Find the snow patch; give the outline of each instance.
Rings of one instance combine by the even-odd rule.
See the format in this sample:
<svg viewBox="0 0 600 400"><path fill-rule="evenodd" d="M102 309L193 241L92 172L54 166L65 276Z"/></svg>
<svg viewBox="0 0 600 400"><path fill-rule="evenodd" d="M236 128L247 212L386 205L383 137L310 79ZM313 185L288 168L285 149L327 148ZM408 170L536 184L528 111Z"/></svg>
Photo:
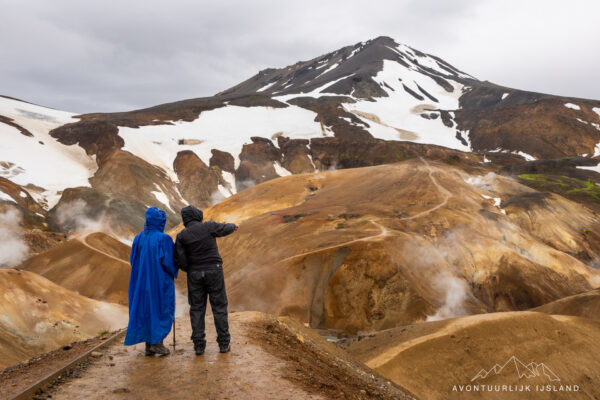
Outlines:
<svg viewBox="0 0 600 400"><path fill-rule="evenodd" d="M580 110L580 106L577 105L572 103L565 103L564 106L568 108L576 110Z"/></svg>
<svg viewBox="0 0 600 400"><path fill-rule="evenodd" d="M337 79L326 83L316 88L309 92L303 92L286 95L278 96L273 97L273 99L281 101L286 102L291 99L299 97L308 97L319 98L328 95L326 89L332 86L338 82L351 76L355 74L350 74L341 77Z"/></svg>
<svg viewBox="0 0 600 400"><path fill-rule="evenodd" d="M597 166L578 166L575 168L586 170L590 170L595 172L600 173L600 165L595 165Z"/></svg>
<svg viewBox="0 0 600 400"><path fill-rule="evenodd" d="M0 191L0 201L4 201L16 203L16 202L11 196L6 193L2 191Z"/></svg>
<svg viewBox="0 0 600 400"><path fill-rule="evenodd" d="M506 215L506 211L501 207L501 198L497 197L495 198L484 194L480 194L484 199L493 200L494 202L494 207L497 207L502 213Z"/></svg>
<svg viewBox="0 0 600 400"><path fill-rule="evenodd" d="M488 152L493 153L502 153L513 154L518 155L526 159L526 161L534 161L538 159L527 153L520 151L514 151L506 150L499 148L493 150L489 150Z"/></svg>
<svg viewBox="0 0 600 400"><path fill-rule="evenodd" d="M276 84L278 82L276 79L276 81L269 83L257 90L257 92L261 92L266 90Z"/></svg>
<svg viewBox="0 0 600 400"><path fill-rule="evenodd" d="M508 95L509 97L509 95L508 91L507 93L503 93L502 98L500 99L504 100Z"/></svg>
<svg viewBox="0 0 600 400"><path fill-rule="evenodd" d="M352 57L361 50L362 50L362 46L359 47L353 50L347 58L346 60Z"/></svg>
<svg viewBox="0 0 600 400"><path fill-rule="evenodd" d="M593 157L597 157L600 156L600 142L597 144L596 145L594 149L594 152Z"/></svg>
<svg viewBox="0 0 600 400"><path fill-rule="evenodd" d="M339 65L339 63L335 63L328 68L322 72L316 77L313 79L316 79L332 70L338 67Z"/></svg>
<svg viewBox="0 0 600 400"><path fill-rule="evenodd" d="M222 171L222 175L225 181L229 184L230 188L229 190L231 195L236 194L237 190L236 189L235 175L227 171Z"/></svg>
<svg viewBox="0 0 600 400"><path fill-rule="evenodd" d="M292 173L286 169L277 162L276 161L273 165L276 172L279 176L287 176L292 175Z"/></svg>
<svg viewBox="0 0 600 400"><path fill-rule="evenodd" d="M527 160L528 161L533 161L538 160L533 156L531 155L521 151L513 152L513 153L521 156Z"/></svg>
<svg viewBox="0 0 600 400"><path fill-rule="evenodd" d="M155 186L157 190L151 192L154 196L159 202L167 207L172 211L174 211L170 205L170 202L168 197L159 186L155 184Z"/></svg>

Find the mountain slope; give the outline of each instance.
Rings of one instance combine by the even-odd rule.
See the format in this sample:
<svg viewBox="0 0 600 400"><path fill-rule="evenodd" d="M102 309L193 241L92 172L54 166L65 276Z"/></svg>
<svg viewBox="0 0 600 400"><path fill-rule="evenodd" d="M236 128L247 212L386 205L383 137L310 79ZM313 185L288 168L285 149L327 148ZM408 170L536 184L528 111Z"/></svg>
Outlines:
<svg viewBox="0 0 600 400"><path fill-rule="evenodd" d="M119 329L127 325L128 316L126 308L116 304L93 300L57 285L43 277L32 272L7 269L0 269L0 292L2 296L0 303L0 369L23 361L34 355L44 353L70 343L96 336L101 331Z"/></svg>
<svg viewBox="0 0 600 400"><path fill-rule="evenodd" d="M532 312L512 312L471 316L442 321L423 323L380 332L350 343L347 350L355 357L384 376L405 387L419 397L431 399L445 399L482 398L482 390L475 391L472 386L479 385L484 386L486 399L504 399L511 395L540 399L567 399L577 395L592 398L600 396L600 389L596 382L598 363L593 354L598 351L600 334L600 322L582 318L550 315ZM493 385L518 387L530 384L530 394L498 390L485 390ZM536 385L545 388L546 384L556 386L556 391L536 391ZM572 393L576 384L579 388L579 393Z"/></svg>
<svg viewBox="0 0 600 400"><path fill-rule="evenodd" d="M38 274L65 288L96 300L100 300L124 305L128 304L128 290L130 270L129 259L130 247L102 233L95 233L82 237L72 239L47 251L28 259L22 264L21 268Z"/></svg>
<svg viewBox="0 0 600 400"><path fill-rule="evenodd" d="M595 320L600 320L600 290L596 289L588 292L581 293L576 295L570 296L548 303L536 308L532 309L532 311L543 312L549 314L569 315L592 319Z"/></svg>
<svg viewBox="0 0 600 400"><path fill-rule="evenodd" d="M600 132L600 103L596 101L558 97L510 89L479 80L444 61L386 37L380 37L282 68L265 70L245 81L212 97L185 100L128 112L76 115L48 109L9 98L0 98L0 134L11 145L0 152L0 175L22 186L46 211L57 205L67 207L74 202L84 202L94 216L109 216L118 234L129 236L144 225L137 216L147 205L159 206L167 210L169 228L177 222L177 211L185 202L207 206L257 183L294 173L382 164L422 155L435 145L450 149L478 153L467 157L474 163L485 161L495 165L524 164L526 160L578 156L573 165L596 170ZM50 214L52 228L68 232L72 227ZM599 180L596 173L587 171L592 185ZM60 179L59 171L68 171L69 180ZM195 190L193 180L200 180L203 190ZM53 172L42 166L55 165Z"/></svg>
<svg viewBox="0 0 600 400"><path fill-rule="evenodd" d="M498 176L481 168L468 172L446 164L417 159L394 164L283 177L247 189L206 210L206 217L223 222L234 221L241 224L240 231L220 240L231 305L235 310L259 310L279 315L291 315L317 328L334 328L349 331L379 330L424 320L491 311L522 310L599 286L600 273L588 264L600 250L600 244L583 233L585 229L597 230L597 214L559 196L536 192L511 179Z"/></svg>

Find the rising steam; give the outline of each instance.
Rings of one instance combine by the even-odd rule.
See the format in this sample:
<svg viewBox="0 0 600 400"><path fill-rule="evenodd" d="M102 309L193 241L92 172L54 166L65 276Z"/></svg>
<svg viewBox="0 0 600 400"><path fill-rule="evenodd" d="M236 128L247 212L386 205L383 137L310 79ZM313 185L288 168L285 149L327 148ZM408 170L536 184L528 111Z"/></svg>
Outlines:
<svg viewBox="0 0 600 400"><path fill-rule="evenodd" d="M85 235L96 232L103 232L130 246L132 245L132 239L128 237L124 237L113 229L104 211L94 216L86 202L80 199L78 199L58 206L56 214L56 218L59 225L72 236L76 236Z"/></svg>
<svg viewBox="0 0 600 400"><path fill-rule="evenodd" d="M464 280L458 278L450 275L440 276L435 278L433 284L438 290L446 293L444 303L436 312L435 314L427 317L425 321L436 321L461 316L469 314L468 313L464 305L467 298L467 292L468 288Z"/></svg>
<svg viewBox="0 0 600 400"><path fill-rule="evenodd" d="M23 238L23 233L20 224L22 218L20 212L13 208L9 208L6 212L0 214L0 268L11 268L17 266L27 257L29 249Z"/></svg>
<svg viewBox="0 0 600 400"><path fill-rule="evenodd" d="M434 244L421 238L414 238L405 244L403 252L404 257L409 264L419 268L422 275L433 277L425 285L433 290L438 298L443 298L443 303L434 314L427 317L426 321L432 321L462 316L469 314L465 305L469 295L469 288L465 280L460 278L457 263L462 256L459 244L461 239L460 232L448 231Z"/></svg>

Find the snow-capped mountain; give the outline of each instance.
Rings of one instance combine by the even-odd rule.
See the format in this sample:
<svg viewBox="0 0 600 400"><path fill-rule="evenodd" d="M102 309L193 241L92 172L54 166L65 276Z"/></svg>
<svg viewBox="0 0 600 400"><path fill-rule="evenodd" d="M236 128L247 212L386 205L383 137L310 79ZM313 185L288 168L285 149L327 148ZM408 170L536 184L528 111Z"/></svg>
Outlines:
<svg viewBox="0 0 600 400"><path fill-rule="evenodd" d="M187 202L206 206L247 187L279 176L337 168L357 167L393 162L421 155L464 160L473 163L490 162L508 165L532 160L571 156L598 157L600 138L600 102L551 96L510 89L480 81L442 60L383 36L283 68L265 70L245 81L212 97L192 99L129 112L76 115L30 104L10 98L0 98L0 133L4 143L0 152L0 176L19 186L49 213L49 224L58 229L72 229L77 223L66 221L58 206L86 205L94 216L111 216L124 226L123 231L133 231L143 223L136 215L148 205L166 208L170 223L177 221L177 209ZM2 192L1 200L21 204L14 194Z"/></svg>

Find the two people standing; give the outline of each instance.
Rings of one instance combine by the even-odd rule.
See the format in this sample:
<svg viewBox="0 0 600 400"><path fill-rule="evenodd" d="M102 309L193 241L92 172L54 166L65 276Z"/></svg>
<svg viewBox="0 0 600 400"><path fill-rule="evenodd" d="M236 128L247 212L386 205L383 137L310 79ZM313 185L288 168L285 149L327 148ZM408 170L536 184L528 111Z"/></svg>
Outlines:
<svg viewBox="0 0 600 400"><path fill-rule="evenodd" d="M130 260L132 268L129 289L129 324L125 341L125 346L145 342L147 356L162 356L170 353L163 343L164 338L169 334L174 319L175 301L174 281L180 268L188 273L188 297L192 330L192 338L196 354L203 354L206 346L204 321L207 301L207 296L210 301L218 336L217 340L221 353L230 351L230 336L228 327L227 300L221 259L215 239L232 233L239 228L234 224L222 224L211 221L203 222L203 212L192 206L187 206L181 211L185 229L178 234L175 246L170 236L163 233L166 221L166 213L153 206L146 211L146 222L144 231L137 235L133 242Z"/></svg>

